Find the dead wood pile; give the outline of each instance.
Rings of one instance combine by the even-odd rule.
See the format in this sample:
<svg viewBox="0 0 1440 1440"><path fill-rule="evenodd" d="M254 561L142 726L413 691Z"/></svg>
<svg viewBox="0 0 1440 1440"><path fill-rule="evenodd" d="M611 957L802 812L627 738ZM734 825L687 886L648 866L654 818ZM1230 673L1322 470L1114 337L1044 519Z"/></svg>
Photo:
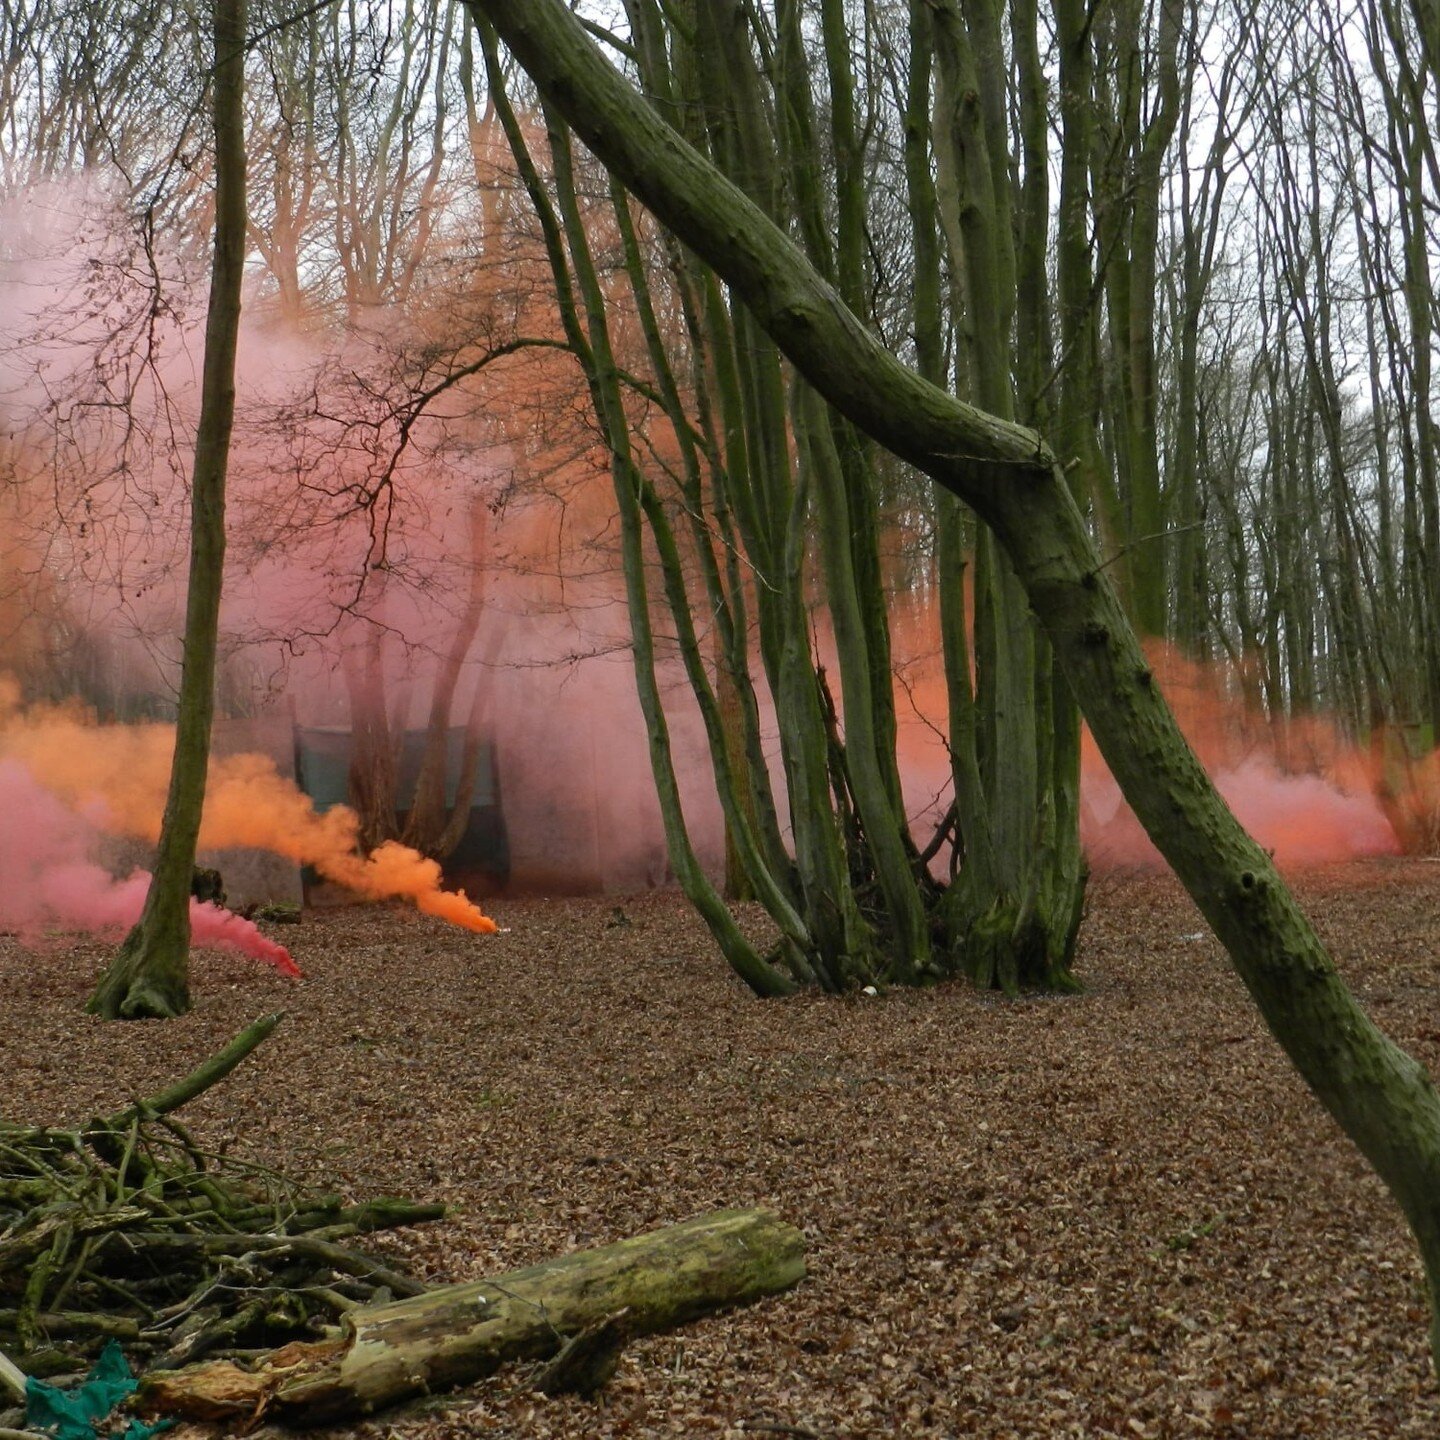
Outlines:
<svg viewBox="0 0 1440 1440"><path fill-rule="evenodd" d="M423 1293L426 1287L350 1247L352 1239L373 1231L440 1217L444 1207L391 1200L348 1206L337 1196L310 1192L261 1167L210 1153L174 1117L175 1110L219 1081L274 1030L280 1015L256 1021L185 1080L147 1100L73 1130L0 1124L0 1348L31 1375L44 1376L85 1368L106 1340L116 1338L136 1367L162 1371L214 1353L241 1358L283 1343L334 1334L344 1315L359 1306Z"/></svg>

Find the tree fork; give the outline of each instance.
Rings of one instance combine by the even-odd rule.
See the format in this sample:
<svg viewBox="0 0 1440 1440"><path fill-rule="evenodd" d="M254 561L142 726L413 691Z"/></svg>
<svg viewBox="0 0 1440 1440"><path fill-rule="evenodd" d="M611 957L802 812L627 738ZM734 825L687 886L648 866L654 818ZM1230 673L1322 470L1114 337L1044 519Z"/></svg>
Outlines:
<svg viewBox="0 0 1440 1440"><path fill-rule="evenodd" d="M1211 783L1160 694L1054 455L1038 434L967 405L909 371L850 312L767 217L678 136L592 47L579 22L559 0L535 0L522 7L491 0L467 0L472 13L489 19L540 89L608 168L735 289L799 370L836 408L891 450L967 501L997 534L1010 557L1124 797L1222 941L1267 1024L1314 1093L1374 1166L1406 1214L1421 1249L1432 1296L1432 1350L1440 1356L1440 1098L1424 1068L1385 1036L1357 1003L1269 859L1240 826Z"/></svg>

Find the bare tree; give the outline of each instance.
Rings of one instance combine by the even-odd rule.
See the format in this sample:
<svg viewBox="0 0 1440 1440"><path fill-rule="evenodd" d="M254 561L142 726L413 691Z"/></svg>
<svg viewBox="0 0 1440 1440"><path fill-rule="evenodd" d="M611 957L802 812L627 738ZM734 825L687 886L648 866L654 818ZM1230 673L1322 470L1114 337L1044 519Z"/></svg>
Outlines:
<svg viewBox="0 0 1440 1440"><path fill-rule="evenodd" d="M235 361L239 330L246 230L244 111L246 0L215 0L212 14L214 61L212 84L216 163L215 234L200 413L192 470L189 580L184 637L185 651L170 784L153 874L141 918L100 980L87 1008L110 1019L174 1016L189 1009L188 968L191 888L209 756L225 546L225 489L235 402Z"/></svg>

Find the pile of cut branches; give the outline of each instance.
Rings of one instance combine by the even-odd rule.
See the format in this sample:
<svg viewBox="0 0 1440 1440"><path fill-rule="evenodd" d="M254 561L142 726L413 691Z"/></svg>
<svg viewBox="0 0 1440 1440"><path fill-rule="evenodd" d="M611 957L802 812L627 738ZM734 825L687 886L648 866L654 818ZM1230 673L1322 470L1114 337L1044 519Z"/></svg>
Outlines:
<svg viewBox="0 0 1440 1440"><path fill-rule="evenodd" d="M153 1097L74 1130L0 1125L0 1349L37 1377L85 1368L107 1339L116 1338L134 1360L153 1370L177 1367L208 1353L240 1358L290 1340L332 1334L344 1314L357 1306L423 1293L424 1285L349 1247L354 1236L439 1217L444 1207L389 1200L347 1207L338 1196L309 1193L260 1166L208 1153L173 1115L179 1107L217 1082L273 1031L281 1016L256 1021L186 1079Z"/></svg>

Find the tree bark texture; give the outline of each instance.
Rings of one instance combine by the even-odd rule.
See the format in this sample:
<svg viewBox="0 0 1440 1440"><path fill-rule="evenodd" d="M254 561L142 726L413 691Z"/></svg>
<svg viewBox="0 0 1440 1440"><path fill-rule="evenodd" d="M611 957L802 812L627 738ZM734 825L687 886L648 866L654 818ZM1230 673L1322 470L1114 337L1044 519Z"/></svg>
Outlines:
<svg viewBox="0 0 1440 1440"><path fill-rule="evenodd" d="M238 341L246 232L246 166L243 113L246 0L214 0L214 129L216 145L216 212L211 284L205 336L201 397L191 485L191 540L182 673L171 776L151 883L141 917L97 986L87 1008L109 1018L173 1017L190 1009L188 978L190 890L208 769L225 546L225 490L235 403L235 360Z"/></svg>
<svg viewBox="0 0 1440 1440"><path fill-rule="evenodd" d="M608 167L739 293L800 371L837 409L890 449L966 500L993 529L1014 565L1108 764L1130 805L1215 930L1268 1024L1310 1087L1391 1188L1417 1236L1434 1295L1440 1295L1440 1100L1425 1069L1381 1033L1354 999L1269 859L1233 818L1178 728L1107 577L1056 457L1036 433L968 406L909 371L856 319L766 216L683 142L599 55L560 0L540 0L520 8L496 0L468 0L472 9L488 18L546 96Z"/></svg>
<svg viewBox="0 0 1440 1440"><path fill-rule="evenodd" d="M258 1418L263 1412L295 1424L317 1424L361 1416L421 1393L447 1390L486 1376L507 1361L547 1358L571 1338L615 1318L631 1337L668 1330L695 1318L790 1289L806 1275L802 1233L767 1210L726 1210L477 1282L442 1288L390 1304L359 1308L347 1314L345 1333L338 1341L286 1346L250 1372L225 1361L143 1376L138 1401L144 1412L199 1419Z"/></svg>

